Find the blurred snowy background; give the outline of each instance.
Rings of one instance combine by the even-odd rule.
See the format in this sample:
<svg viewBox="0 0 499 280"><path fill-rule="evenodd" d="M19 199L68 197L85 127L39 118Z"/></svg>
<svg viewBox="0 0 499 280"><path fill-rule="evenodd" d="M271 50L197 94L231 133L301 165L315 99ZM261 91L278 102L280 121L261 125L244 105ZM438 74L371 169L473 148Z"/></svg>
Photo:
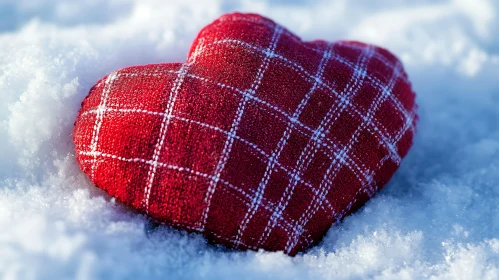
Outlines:
<svg viewBox="0 0 499 280"><path fill-rule="evenodd" d="M0 0L0 278L45 279L141 278L270 279L422 279L499 279L499 1L493 0L354 0L294 1L248 0L170 1L118 0L102 1ZM414 147L389 185L357 213L329 231L322 243L305 254L290 259L280 253L231 252L206 245L201 237L161 227L147 237L144 230L146 219L116 202L90 184L76 164L71 137L72 128L80 103L96 80L112 70L129 65L185 60L190 43L200 29L223 13L236 10L261 13L284 25L305 39L352 39L375 43L390 49L403 60L418 96L420 121Z"/></svg>

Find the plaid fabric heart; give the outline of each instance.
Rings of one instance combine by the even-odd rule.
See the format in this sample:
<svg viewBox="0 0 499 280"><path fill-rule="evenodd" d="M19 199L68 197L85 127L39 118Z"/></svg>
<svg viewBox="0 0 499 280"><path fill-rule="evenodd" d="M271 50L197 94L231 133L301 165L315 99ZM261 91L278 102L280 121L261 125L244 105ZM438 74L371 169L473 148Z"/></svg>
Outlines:
<svg viewBox="0 0 499 280"><path fill-rule="evenodd" d="M341 41L330 43L323 41L304 42L284 28L270 20L257 15L237 13L223 16L203 29L193 43L186 63L168 63L124 68L108 75L97 83L83 102L74 130L77 161L94 184L126 204L158 221L178 228L201 233L209 240L232 248L278 250L293 255L318 242L333 224L359 207L388 182L411 146L417 118L414 93L400 62L386 50L362 43Z"/></svg>

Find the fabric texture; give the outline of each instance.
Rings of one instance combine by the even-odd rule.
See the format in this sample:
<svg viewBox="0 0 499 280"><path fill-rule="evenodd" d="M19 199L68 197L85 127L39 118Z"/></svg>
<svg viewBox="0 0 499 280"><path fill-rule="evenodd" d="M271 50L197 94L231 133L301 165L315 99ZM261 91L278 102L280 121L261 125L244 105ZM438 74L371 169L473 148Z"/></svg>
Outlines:
<svg viewBox="0 0 499 280"><path fill-rule="evenodd" d="M357 209L388 182L411 147L417 119L415 95L399 60L383 48L352 41L325 42L321 40L306 42L274 22L258 15L234 13L220 17L201 31L190 48L187 63L168 63L129 67L111 73L97 83L83 102L73 130L77 161L93 183L121 201L158 222L178 228L201 233L210 241L232 248L277 251L293 255L318 242L333 224Z"/></svg>

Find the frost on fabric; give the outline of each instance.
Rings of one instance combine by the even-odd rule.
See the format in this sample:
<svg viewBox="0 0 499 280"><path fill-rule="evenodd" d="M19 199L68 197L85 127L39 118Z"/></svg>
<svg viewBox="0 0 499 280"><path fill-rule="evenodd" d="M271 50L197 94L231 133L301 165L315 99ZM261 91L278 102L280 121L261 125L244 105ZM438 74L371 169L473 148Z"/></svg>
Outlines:
<svg viewBox="0 0 499 280"><path fill-rule="evenodd" d="M494 0L466 1L377 1L317 1L310 5L302 1L180 1L176 3L160 1L111 1L103 6L91 0L71 4L48 1L4 1L0 6L1 14L9 10L9 15L0 17L0 156L0 278L156 278L167 275L173 278L244 279L287 279L370 278L393 279L427 278L450 279L499 279L499 135L499 37L499 5ZM388 186L359 211L331 230L322 242L304 254L291 259L281 253L251 252L235 252L209 245L199 236L161 227L146 232L147 219L125 207L91 185L76 164L71 138L73 123L81 102L97 79L114 70L129 65L184 60L189 46L199 29L221 14L234 10L257 12L274 19L306 39L354 39L385 46L403 60L418 96L420 120L414 146ZM74 19L76 10L86 15Z"/></svg>

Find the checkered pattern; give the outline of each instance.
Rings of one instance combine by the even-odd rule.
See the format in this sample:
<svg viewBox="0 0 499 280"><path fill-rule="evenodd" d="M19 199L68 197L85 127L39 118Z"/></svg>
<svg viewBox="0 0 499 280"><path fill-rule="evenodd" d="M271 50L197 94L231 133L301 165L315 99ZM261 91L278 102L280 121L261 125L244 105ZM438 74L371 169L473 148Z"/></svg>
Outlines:
<svg viewBox="0 0 499 280"><path fill-rule="evenodd" d="M277 250L293 255L319 241L331 225L358 208L388 182L412 144L417 119L414 93L400 62L385 49L356 42L341 41L332 43L322 41L304 42L282 27L258 15L236 14L224 15L202 30L193 44L186 63L169 63L125 68L112 73L96 83L84 101L75 125L74 138L78 160L82 169L96 185L121 201L158 221L179 228L202 233L208 240L235 248Z"/></svg>

